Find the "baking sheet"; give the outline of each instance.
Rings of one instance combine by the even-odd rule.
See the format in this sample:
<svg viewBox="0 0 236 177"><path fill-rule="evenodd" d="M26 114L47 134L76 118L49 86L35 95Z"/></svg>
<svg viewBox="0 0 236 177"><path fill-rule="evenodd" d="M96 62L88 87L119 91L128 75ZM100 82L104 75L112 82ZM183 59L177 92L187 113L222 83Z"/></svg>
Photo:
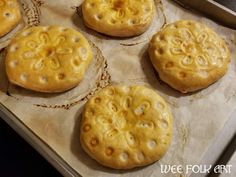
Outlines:
<svg viewBox="0 0 236 177"><path fill-rule="evenodd" d="M59 0L55 3L53 0L41 1L22 0L25 11L24 12L29 22L34 22L34 25L52 25L54 24L72 27L82 32L91 42L95 55L95 59L93 63L90 67L83 81L75 88L65 93L59 94L42 94L26 90L8 83L4 68L4 50L0 56L0 102L7 108L16 115L21 122L32 131L70 166L77 172L83 176L99 176L103 177L110 176L173 176L173 174L161 174L160 169L160 164L174 164L178 165L197 164L201 161L205 153L212 143L216 135L220 132L232 113L236 107L236 65L235 61L236 53L236 32L230 29L221 26L197 14L184 9L171 1L156 1L157 11L156 16L153 23L147 32L138 37L122 39L109 37L95 32L85 27L83 23L81 9L82 0ZM137 84L147 85L156 89L168 102L172 108L174 116L174 138L170 148L165 156L159 161L149 166L126 171L118 170L114 170L103 167L89 157L81 148L79 140L79 131L81 115L85 101L93 94L107 85L116 83ZM232 61L228 73L224 77L214 84L207 88L198 92L184 95L172 89L162 82L158 77L152 66L147 54L148 43L154 33L159 30L167 23L173 22L179 19L192 19L206 24L218 32L221 36L225 38L230 47L232 54Z"/></svg>

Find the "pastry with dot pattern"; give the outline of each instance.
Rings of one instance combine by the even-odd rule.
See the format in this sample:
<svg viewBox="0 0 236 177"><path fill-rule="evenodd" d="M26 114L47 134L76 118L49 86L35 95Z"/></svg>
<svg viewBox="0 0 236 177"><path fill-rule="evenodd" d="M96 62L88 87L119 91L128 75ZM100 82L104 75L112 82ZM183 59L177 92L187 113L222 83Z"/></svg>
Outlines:
<svg viewBox="0 0 236 177"><path fill-rule="evenodd" d="M155 10L154 0L85 0L82 5L83 18L86 25L90 28L98 32L112 36L121 37L127 37L139 35L146 31L149 27L153 19Z"/></svg>
<svg viewBox="0 0 236 177"><path fill-rule="evenodd" d="M39 26L35 27L31 27L24 30L15 37L8 48L5 62L7 75L11 83L32 90L42 92L62 92L70 89L78 85L83 78L85 73L93 58L93 53L89 43L85 37L79 32L73 29L59 26Z"/></svg>
<svg viewBox="0 0 236 177"><path fill-rule="evenodd" d="M195 21L185 20L181 20L168 25L163 29L153 36L149 46L149 54L153 65L162 80L175 89L183 93L190 92L205 88L223 77L227 71L230 61L230 52L226 43L219 35L210 28L205 25Z"/></svg>
<svg viewBox="0 0 236 177"><path fill-rule="evenodd" d="M94 159L105 166L116 169L129 169L140 166L144 166L153 163L163 157L171 143L173 131L173 123L171 111L164 99L153 90L145 86L138 86L116 85L114 86L107 86L91 98L86 104L81 123L80 138L83 149Z"/></svg>
<svg viewBox="0 0 236 177"><path fill-rule="evenodd" d="M21 19L21 16L20 7L17 0L0 0L0 37L3 36L12 30L18 25Z"/></svg>

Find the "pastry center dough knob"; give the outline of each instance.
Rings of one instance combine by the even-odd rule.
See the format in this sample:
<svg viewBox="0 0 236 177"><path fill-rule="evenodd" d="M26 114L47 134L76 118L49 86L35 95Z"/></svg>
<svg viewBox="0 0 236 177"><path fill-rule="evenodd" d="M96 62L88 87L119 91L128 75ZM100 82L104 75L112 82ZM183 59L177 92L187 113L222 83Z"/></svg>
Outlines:
<svg viewBox="0 0 236 177"><path fill-rule="evenodd" d="M194 48L196 48L193 42L189 41L191 42L187 41L189 42L184 42L183 44L183 48L185 49L183 49L186 54L192 54L196 52L196 49Z"/></svg>
<svg viewBox="0 0 236 177"><path fill-rule="evenodd" d="M114 5L114 9L119 10L120 9L124 9L127 3L126 2L128 1L124 0L115 0Z"/></svg>
<svg viewBox="0 0 236 177"><path fill-rule="evenodd" d="M55 52L56 51L52 48L46 48L45 51L46 51L45 54L46 57L50 57L54 56Z"/></svg>

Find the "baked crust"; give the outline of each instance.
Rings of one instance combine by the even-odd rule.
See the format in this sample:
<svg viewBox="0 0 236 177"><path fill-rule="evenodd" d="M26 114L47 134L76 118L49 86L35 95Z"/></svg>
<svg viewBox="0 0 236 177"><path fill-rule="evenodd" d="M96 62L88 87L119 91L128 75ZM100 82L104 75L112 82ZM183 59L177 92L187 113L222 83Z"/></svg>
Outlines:
<svg viewBox="0 0 236 177"><path fill-rule="evenodd" d="M142 86L131 86L120 85L116 86L109 86L103 89L88 101L85 107L81 123L80 138L83 149L94 159L103 165L109 167L116 169L129 169L150 164L160 159L166 152L171 142L173 128L172 115L168 106L164 100L152 89Z"/></svg>
<svg viewBox="0 0 236 177"><path fill-rule="evenodd" d="M182 20L168 25L163 29L153 36L149 46L149 54L154 67L158 73L161 79L175 89L183 93L195 91L206 87L220 79L227 72L230 61L230 52L225 41L210 28L198 22L187 20Z"/></svg>
<svg viewBox="0 0 236 177"><path fill-rule="evenodd" d="M0 37L3 36L9 32L16 27L19 23L21 19L21 14L19 5L17 1L18 0L0 0Z"/></svg>
<svg viewBox="0 0 236 177"><path fill-rule="evenodd" d="M106 34L111 36L122 37L126 37L135 36L141 34L147 30L153 20L155 9L153 0L136 1L132 0L111 0L107 1L101 0L85 0L82 5L83 17L85 24L90 28L98 32Z"/></svg>
<svg viewBox="0 0 236 177"><path fill-rule="evenodd" d="M27 89L42 92L62 92L70 89L76 86L82 79L87 69L93 58L93 53L87 39L79 32L73 29L57 26L39 26L37 27L32 27L25 30L18 34L12 41L7 50L6 62L6 72L11 83L18 85Z"/></svg>

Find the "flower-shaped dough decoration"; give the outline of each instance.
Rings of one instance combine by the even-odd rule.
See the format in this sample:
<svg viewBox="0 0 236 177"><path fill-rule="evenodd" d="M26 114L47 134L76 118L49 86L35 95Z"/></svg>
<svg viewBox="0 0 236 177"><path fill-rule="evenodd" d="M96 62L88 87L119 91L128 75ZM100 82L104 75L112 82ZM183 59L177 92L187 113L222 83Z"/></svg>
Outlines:
<svg viewBox="0 0 236 177"><path fill-rule="evenodd" d="M63 35L57 36L54 40L50 38L50 37L47 33L43 32L42 31L39 35L38 41L36 41L32 40L27 43L26 42L27 51L23 54L22 58L25 59L30 59L35 61L33 68L36 70L40 70L47 66L47 62L48 64L47 68L48 67L54 70L54 69L58 69L62 66L61 65L60 59L61 55L68 55L68 57L74 57L72 58L76 57L71 54L73 54L73 50L71 47L63 46L63 42L65 42L67 38Z"/></svg>
<svg viewBox="0 0 236 177"><path fill-rule="evenodd" d="M225 41L211 29L204 25L193 21L186 20L182 20L168 25L156 34L153 37L150 43L149 50L149 54L152 62L156 70L158 71L160 78L174 88L184 93L197 90L205 87L213 83L224 75L227 71L230 60L230 52Z"/></svg>
<svg viewBox="0 0 236 177"><path fill-rule="evenodd" d="M208 30L201 26L202 30L200 33L195 33L195 34L189 29L185 27L180 27L177 31L177 35L172 37L170 40L171 41L170 45L171 47L170 48L171 54L176 55L182 55L182 57L180 57L181 61L181 65L177 65L180 67L191 67L193 73L194 72L200 69L200 68L204 70L212 70L212 68L219 67L224 63L224 60L226 60L228 56L227 55L228 50L225 45L223 41L219 40L215 40L217 37L215 33L210 33L206 31Z"/></svg>
<svg viewBox="0 0 236 177"><path fill-rule="evenodd" d="M153 90L144 86L134 86L118 85L116 86L109 86L103 89L91 98L86 104L81 123L81 130L80 137L82 146L88 154L102 164L109 167L119 169L128 169L149 164L160 159L166 152L170 144L172 138L173 124L172 115L166 102Z"/></svg>
<svg viewBox="0 0 236 177"><path fill-rule="evenodd" d="M56 26L47 26L43 27L39 26L40 27L31 27L18 34L9 47L8 50L6 62L7 73L11 82L20 86L34 90L44 92L59 92L67 90L76 86L82 79L93 57L91 48L88 42L82 34L72 29Z"/></svg>

